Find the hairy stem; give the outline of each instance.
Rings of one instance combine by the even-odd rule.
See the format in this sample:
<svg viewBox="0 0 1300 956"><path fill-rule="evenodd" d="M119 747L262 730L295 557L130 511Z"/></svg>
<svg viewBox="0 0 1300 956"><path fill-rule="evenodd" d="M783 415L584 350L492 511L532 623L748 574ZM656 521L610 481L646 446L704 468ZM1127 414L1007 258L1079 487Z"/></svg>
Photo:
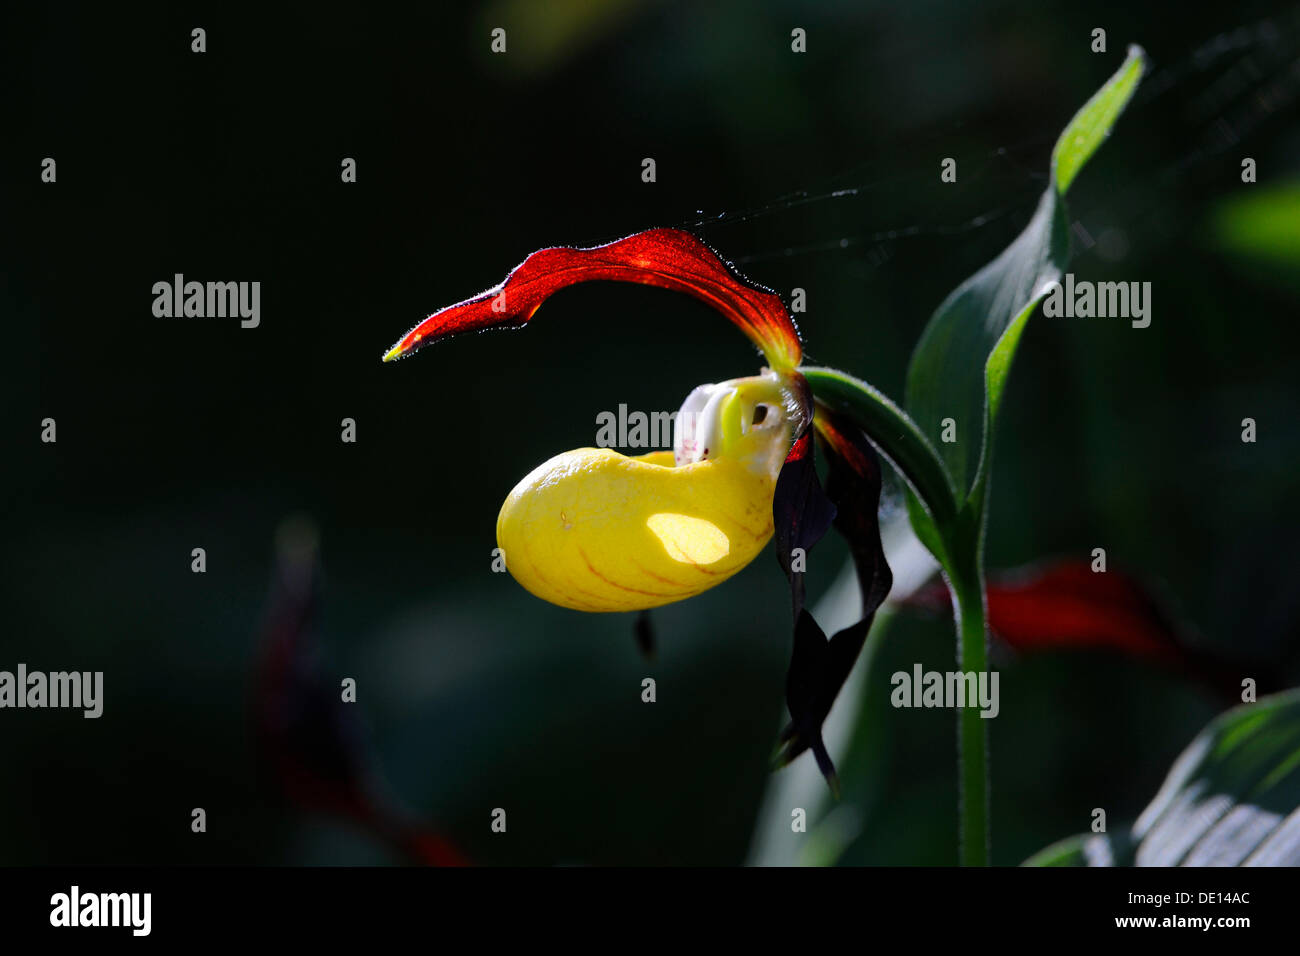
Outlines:
<svg viewBox="0 0 1300 956"><path fill-rule="evenodd" d="M988 745L987 723L978 707L964 706L958 710L958 736L960 861L963 866L985 866L989 863L990 835L988 822L989 806ZM958 641L958 666L961 671L979 674L988 668L988 652L983 577L978 560L974 567L964 568L962 573L951 577Z"/></svg>

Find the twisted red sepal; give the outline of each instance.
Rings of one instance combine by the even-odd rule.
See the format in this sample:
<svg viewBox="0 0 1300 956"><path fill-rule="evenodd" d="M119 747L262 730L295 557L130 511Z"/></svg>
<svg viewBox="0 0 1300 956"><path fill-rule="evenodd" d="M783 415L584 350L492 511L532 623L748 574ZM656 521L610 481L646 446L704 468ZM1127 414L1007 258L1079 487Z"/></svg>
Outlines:
<svg viewBox="0 0 1300 956"><path fill-rule="evenodd" d="M990 573L986 588L989 630L1015 650L1026 653L1043 650L1103 648L1171 663L1181 658L1184 642L1175 623L1144 586L1119 569L1095 573L1087 560L1070 559L1015 570ZM945 613L951 606L947 585L940 580L918 590L905 601L905 605Z"/></svg>
<svg viewBox="0 0 1300 956"><path fill-rule="evenodd" d="M410 814L384 790L373 750L352 704L343 703L335 686L326 679L318 662L322 588L320 560L309 533L295 527L293 536L286 535L277 555L257 667L254 717L258 751L286 797L304 811L321 812L349 820L419 864L460 867L469 863L453 845Z"/></svg>
<svg viewBox="0 0 1300 956"><path fill-rule="evenodd" d="M989 629L999 639L1019 654L1066 650L1109 650L1136 658L1144 658L1171 671L1196 679L1229 700L1239 700L1241 675L1250 674L1257 679L1259 690L1286 687L1285 662L1271 659L1240 657L1205 644L1189 622L1165 603L1160 593L1140 578L1116 568L1095 572L1087 559L1066 559L1020 569L991 573L986 590ZM904 605L944 613L952 606L945 583L938 581L911 594Z"/></svg>
<svg viewBox="0 0 1300 956"><path fill-rule="evenodd" d="M1041 647L1098 646L1165 660L1179 656L1181 644L1175 625L1153 596L1134 579L1119 571L1094 572L1087 561L1071 561L989 581L987 590L990 629L1016 647L1025 651Z"/></svg>
<svg viewBox="0 0 1300 956"><path fill-rule="evenodd" d="M761 351L772 368L788 372L798 366L802 356L797 329L778 295L745 279L701 240L682 230L657 227L604 245L590 248L554 247L534 252L512 271L502 283L471 298L438 311L413 328L384 356L384 361L401 358L430 343L464 332L523 326L550 295L563 288L583 281L602 280L637 282L686 293L710 305L736 324Z"/></svg>

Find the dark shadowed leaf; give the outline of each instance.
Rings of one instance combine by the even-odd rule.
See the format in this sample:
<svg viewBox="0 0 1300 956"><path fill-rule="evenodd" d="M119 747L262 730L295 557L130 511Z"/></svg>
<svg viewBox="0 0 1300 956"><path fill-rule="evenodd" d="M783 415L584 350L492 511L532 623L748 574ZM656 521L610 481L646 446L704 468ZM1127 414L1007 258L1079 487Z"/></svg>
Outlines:
<svg viewBox="0 0 1300 956"><path fill-rule="evenodd" d="M1300 866L1300 714L1300 690L1293 690L1238 707L1213 720L1179 757L1157 796L1133 826L1112 834L1079 835L1045 848L1025 863L1036 866L1135 865L1146 866Z"/></svg>

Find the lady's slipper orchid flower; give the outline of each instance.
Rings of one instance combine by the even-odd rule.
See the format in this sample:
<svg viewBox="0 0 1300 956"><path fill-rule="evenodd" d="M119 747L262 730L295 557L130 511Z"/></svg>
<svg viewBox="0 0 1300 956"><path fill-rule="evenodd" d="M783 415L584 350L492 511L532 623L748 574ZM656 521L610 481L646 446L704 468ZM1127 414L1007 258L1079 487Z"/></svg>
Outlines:
<svg viewBox="0 0 1300 956"><path fill-rule="evenodd" d="M548 296L568 285L591 280L631 281L681 291L708 303L737 325L765 355L767 367L756 376L697 387L685 400L675 422L674 449L629 458L610 449L585 448L559 454L527 475L508 496L498 518L497 537L509 571L531 593L559 606L591 612L641 611L691 597L722 582L751 562L775 535L778 559L789 581L794 609L795 647L786 691L792 722L782 734L784 762L811 748L824 774L834 783L833 769L819 730L861 647L875 611L890 587L890 574L880 545L877 518L881 477L876 453L857 425L817 405L798 367L803 357L799 335L780 297L745 279L695 236L677 229L653 229L593 248L554 247L533 253L496 287L431 315L408 332L384 356L385 361L403 357L431 343L463 332L524 326ZM809 550L833 523L849 540L863 592L864 619L827 640L803 604L803 571ZM829 485L823 493L814 463L814 428L829 456Z"/></svg>

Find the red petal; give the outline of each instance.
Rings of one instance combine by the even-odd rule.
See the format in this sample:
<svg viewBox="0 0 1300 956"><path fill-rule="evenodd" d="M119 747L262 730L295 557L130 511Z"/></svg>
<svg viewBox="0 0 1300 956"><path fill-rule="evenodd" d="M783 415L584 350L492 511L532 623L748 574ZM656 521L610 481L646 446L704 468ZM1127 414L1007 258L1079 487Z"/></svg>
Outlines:
<svg viewBox="0 0 1300 956"><path fill-rule="evenodd" d="M500 284L476 296L436 312L412 329L383 357L387 360L403 357L428 344L461 333L492 328L516 328L524 325L551 294L570 285L594 279L642 283L684 292L714 307L740 328L763 351L772 369L793 370L802 359L798 332L778 295L745 279L698 238L678 229L656 228L593 248L554 247L532 253Z"/></svg>

